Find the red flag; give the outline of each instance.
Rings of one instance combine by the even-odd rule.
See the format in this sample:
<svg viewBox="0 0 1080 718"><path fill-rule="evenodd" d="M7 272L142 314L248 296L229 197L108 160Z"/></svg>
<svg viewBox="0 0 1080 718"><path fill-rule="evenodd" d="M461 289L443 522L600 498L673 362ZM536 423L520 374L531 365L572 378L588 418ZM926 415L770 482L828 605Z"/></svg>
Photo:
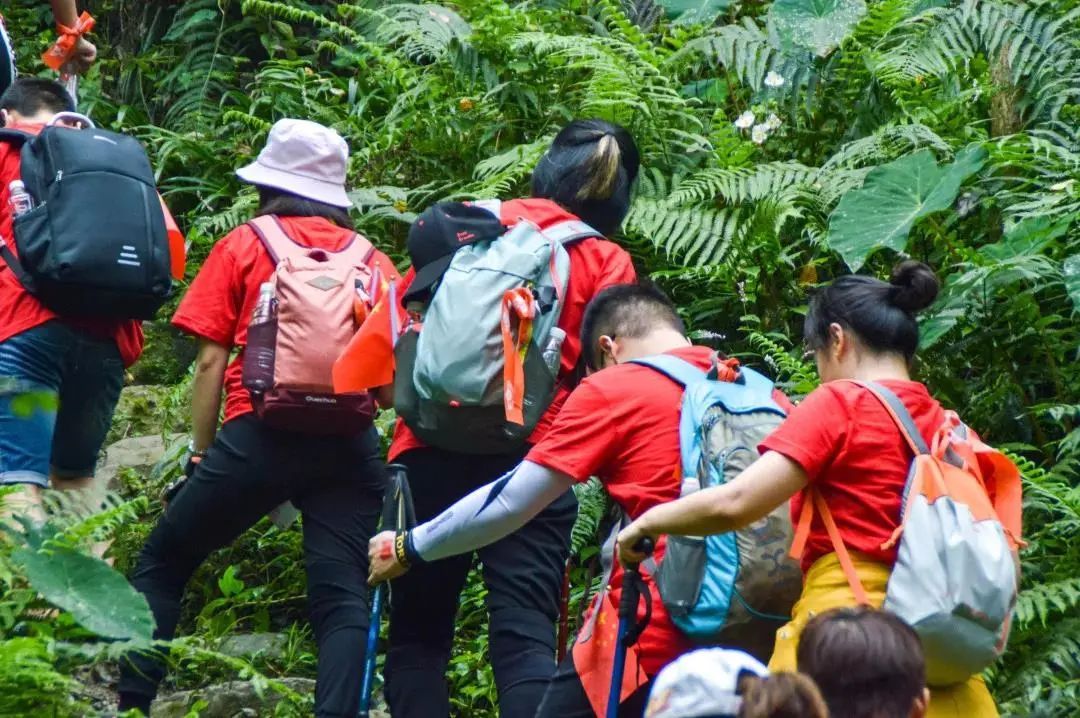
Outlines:
<svg viewBox="0 0 1080 718"><path fill-rule="evenodd" d="M397 340L407 323L407 315L400 303L400 299L411 283L416 273L411 267L404 278L390 285L334 365L332 373L335 393L357 393L393 383L395 365L394 360L394 350Z"/></svg>
<svg viewBox="0 0 1080 718"><path fill-rule="evenodd" d="M597 597L589 618L579 634L572 651L574 665L585 692L596 715L603 716L607 714L607 705L613 672L615 647L618 639L618 600L606 587ZM636 645L628 647L626 654L626 662L620 693L620 704L649 680L639 662Z"/></svg>
<svg viewBox="0 0 1080 718"><path fill-rule="evenodd" d="M185 239L169 209L159 193L159 199L165 220L170 254L171 275L173 279L179 281L184 278L186 263L186 248Z"/></svg>

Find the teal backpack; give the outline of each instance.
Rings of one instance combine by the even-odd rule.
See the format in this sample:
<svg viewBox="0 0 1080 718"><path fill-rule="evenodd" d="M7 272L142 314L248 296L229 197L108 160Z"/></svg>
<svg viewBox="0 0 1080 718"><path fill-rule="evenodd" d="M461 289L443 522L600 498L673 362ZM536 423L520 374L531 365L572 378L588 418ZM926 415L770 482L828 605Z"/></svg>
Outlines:
<svg viewBox="0 0 1080 718"><path fill-rule="evenodd" d="M801 567L787 555L794 533L787 502L762 519L740 530L710 537L668 535L665 554L653 573L661 598L675 625L697 643L740 648L765 661L773 650L776 629L789 620L790 612L802 589ZM684 387L680 428L682 481L681 496L730 481L758 458L757 445L782 423L785 413L773 398L773 382L749 368L740 368L735 381L720 381L715 370L707 373L674 356L660 355L634 361L658 371Z"/></svg>
<svg viewBox="0 0 1080 718"><path fill-rule="evenodd" d="M519 218L501 237L462 246L454 254L450 264L424 307L409 307L414 318L396 345L395 408L408 427L426 444L460 453L479 454L511 453L522 448L554 396L565 334L558 326L571 270L567 244L601 234L581 220L565 220L542 230L526 218ZM500 217L501 205L497 200L472 202ZM509 396L515 386L518 391L515 404L520 414L512 415Z"/></svg>

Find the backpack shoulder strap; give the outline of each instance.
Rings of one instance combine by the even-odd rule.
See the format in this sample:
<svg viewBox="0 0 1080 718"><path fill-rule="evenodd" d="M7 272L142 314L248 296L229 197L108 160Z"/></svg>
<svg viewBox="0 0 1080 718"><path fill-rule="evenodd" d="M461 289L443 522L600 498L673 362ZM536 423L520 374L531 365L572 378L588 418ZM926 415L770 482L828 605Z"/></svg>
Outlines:
<svg viewBox="0 0 1080 718"><path fill-rule="evenodd" d="M630 363L646 366L664 375L684 387L706 380L707 376L706 372L677 357L670 355L661 354L633 360Z"/></svg>
<svg viewBox="0 0 1080 718"><path fill-rule="evenodd" d="M338 252L334 253L327 253L346 259L350 265L359 267L368 265L375 251L374 245L365 237L359 233L354 233L348 244Z"/></svg>
<svg viewBox="0 0 1080 718"><path fill-rule="evenodd" d="M0 128L0 142L5 142L20 147L35 136L25 131L6 128Z"/></svg>
<svg viewBox="0 0 1080 718"><path fill-rule="evenodd" d="M275 265L287 258L297 258L304 257L315 248L305 246L298 243L289 236L277 215L265 215L254 218L247 223L253 230L268 253ZM365 237L355 232L349 243L339 252L326 252L326 254L346 258L355 266L365 266L374 252L374 247Z"/></svg>
<svg viewBox="0 0 1080 718"><path fill-rule="evenodd" d="M263 215L252 219L247 224L253 230L275 265L283 259L293 253L293 247L298 246L289 238L277 217L273 215Z"/></svg>
<svg viewBox="0 0 1080 718"><path fill-rule="evenodd" d="M890 415L906 440L914 454L929 454L929 448L925 440L922 436L910 413L900 399L890 390L878 382L869 381L865 382L857 381L856 384L868 390L875 396Z"/></svg>
<svg viewBox="0 0 1080 718"><path fill-rule="evenodd" d="M564 246L576 241L592 237L603 237L603 234L581 220L574 219L558 222L541 231L542 235L548 239Z"/></svg>

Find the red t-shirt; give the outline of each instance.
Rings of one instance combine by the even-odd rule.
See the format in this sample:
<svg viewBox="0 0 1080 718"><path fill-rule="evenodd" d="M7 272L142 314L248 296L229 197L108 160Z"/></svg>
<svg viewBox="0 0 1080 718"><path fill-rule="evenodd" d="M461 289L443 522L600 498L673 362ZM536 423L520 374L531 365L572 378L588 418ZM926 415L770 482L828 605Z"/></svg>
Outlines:
<svg viewBox="0 0 1080 718"><path fill-rule="evenodd" d="M253 230L245 224L237 227L216 243L181 302L172 320L173 324L185 332L230 348L239 347L240 351L227 368L225 375L225 409L224 418L226 422L253 410L248 392L242 385L243 349L246 344L247 331L261 285L270 279L276 267ZM320 217L280 217L289 238L301 245L336 252L347 246L354 233ZM392 281L399 278L396 268L382 252L375 251L370 264L379 268L385 278Z"/></svg>
<svg viewBox="0 0 1080 718"><path fill-rule="evenodd" d="M556 416L574 387L569 383L581 354L580 330L586 306L606 286L637 281L630 254L613 242L598 237L576 241L567 247L571 268L566 295L558 325L566 334L562 349L558 382L553 400L528 440L534 445L549 431ZM554 202L543 198L506 201L501 206L502 223L509 227L520 217L526 218L544 229L558 222L578 219ZM393 461L404 452L424 445L399 418L387 460Z"/></svg>
<svg viewBox="0 0 1080 718"><path fill-rule="evenodd" d="M568 398L549 432L529 453L526 459L584 482L594 475L600 478L609 494L632 520L653 507L680 497L680 457L679 424L683 389L669 378L648 367L632 364L621 364L588 376ZM645 576L653 597L653 618L637 643L641 665L647 674L654 675L665 665L695 645L674 626L650 577ZM705 370L711 366L712 348L692 346L668 352ZM608 599L616 607L621 593L622 570L619 566L613 574ZM662 560L666 542L662 536L653 556Z"/></svg>
<svg viewBox="0 0 1080 718"><path fill-rule="evenodd" d="M824 383L793 410L783 424L760 445L759 451L777 451L799 464L827 503L847 548L889 565L896 561L897 548L881 549L899 524L902 496L912 458L910 449L888 412L868 390L848 381ZM908 409L924 438L931 437L944 421L944 410L920 382L886 379L880 383L895 393ZM835 551L820 518L815 514L802 562L804 573L818 558ZM802 492L791 500L792 521L797 522L804 498Z"/></svg>
<svg viewBox="0 0 1080 718"><path fill-rule="evenodd" d="M0 342L59 317L25 289L5 262L0 259ZM125 367L133 364L142 352L144 338L140 321L81 318L62 318L66 323L96 336L115 339ZM20 148L6 142L0 142L0 239L6 242L12 252L17 254L13 232L13 220L9 200L9 187L11 182L20 178ZM36 135L42 130L43 124L23 124L10 127Z"/></svg>

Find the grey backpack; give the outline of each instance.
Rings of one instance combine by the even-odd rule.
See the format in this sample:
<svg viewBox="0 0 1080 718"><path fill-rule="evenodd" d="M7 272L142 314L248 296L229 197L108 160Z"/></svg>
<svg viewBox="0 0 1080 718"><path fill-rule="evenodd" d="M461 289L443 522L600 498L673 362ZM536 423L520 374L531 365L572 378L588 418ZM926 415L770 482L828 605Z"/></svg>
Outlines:
<svg viewBox="0 0 1080 718"><path fill-rule="evenodd" d="M569 281L570 261L565 245L580 239L602 235L580 220L568 220L543 229L521 216L502 237L460 247L425 307L410 308L413 320L396 345L395 409L412 431L428 445L464 453L479 454L509 453L522 447L550 403L554 393L565 333L557 327ZM472 203L500 216L501 203L496 200Z"/></svg>

